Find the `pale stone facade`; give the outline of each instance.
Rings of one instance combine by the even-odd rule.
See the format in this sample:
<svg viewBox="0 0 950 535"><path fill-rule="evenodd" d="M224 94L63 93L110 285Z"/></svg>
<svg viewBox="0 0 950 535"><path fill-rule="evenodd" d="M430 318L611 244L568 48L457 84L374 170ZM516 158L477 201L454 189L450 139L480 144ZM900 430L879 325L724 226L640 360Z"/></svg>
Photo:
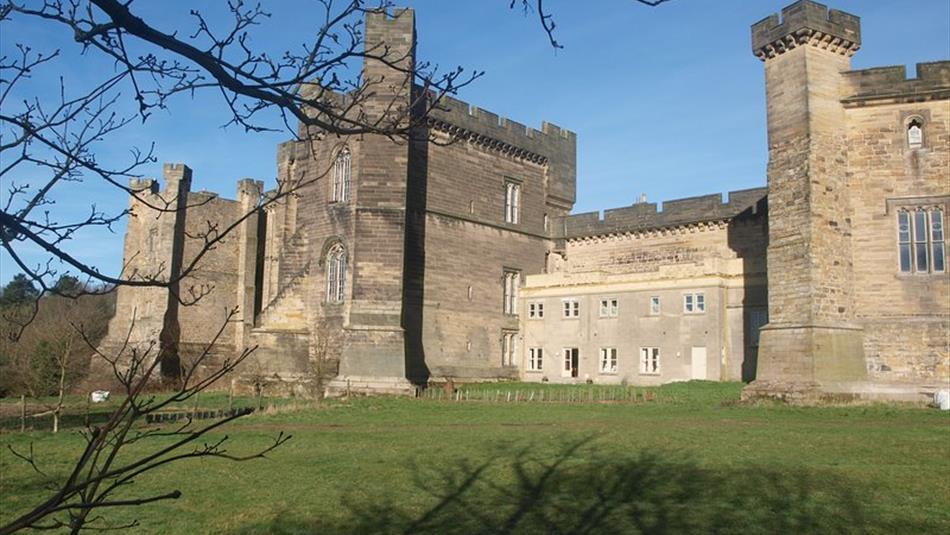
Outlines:
<svg viewBox="0 0 950 535"><path fill-rule="evenodd" d="M199 265L178 291L212 289L195 307L178 306L157 290L122 288L106 345L120 343L131 330L133 342L178 344L185 355L213 337L230 306L240 310L215 347L223 356L256 345L249 367L289 382L310 382L315 372L331 378L330 387L402 391L432 379L481 380L516 378L532 381L650 384L696 378L753 381L746 394L802 399L879 390L919 392L950 381L950 304L944 238L936 232L950 207L950 62L918 65L917 78L907 78L902 67L850 71L850 57L860 46L859 18L803 0L752 26L754 52L765 64L770 157L767 188L665 202L661 208L646 202L600 213L569 215L575 201L575 134L546 123L539 131L450 98L406 144L373 135L288 142L278 149L278 179L283 182L305 179L305 188L259 212L252 210L263 193L260 182L241 180L235 202L189 191L192 172L181 164L166 166L166 189L159 192L155 181L136 181L141 198L190 206L177 214L149 215L149 204L135 199L124 249L128 269L175 271L188 264L198 246L188 236L211 223L223 228L252 211ZM385 43L412 62L416 38L412 10L367 16L367 41ZM384 113L385 102L411 102L414 88L398 83L365 113ZM921 243L898 228L926 210L926 235ZM929 251L925 270L901 261L901 250L914 257L921 245ZM399 76L380 62L366 61L367 76Z"/></svg>

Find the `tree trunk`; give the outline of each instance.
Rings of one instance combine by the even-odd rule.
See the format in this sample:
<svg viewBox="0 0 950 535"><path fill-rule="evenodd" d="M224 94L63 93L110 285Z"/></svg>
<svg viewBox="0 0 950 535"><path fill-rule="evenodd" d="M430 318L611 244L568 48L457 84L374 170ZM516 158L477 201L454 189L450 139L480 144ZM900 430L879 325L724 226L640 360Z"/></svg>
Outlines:
<svg viewBox="0 0 950 535"><path fill-rule="evenodd" d="M53 426L52 433L58 433L60 417L63 406L66 387L66 375L69 359L69 353L71 348L71 344L67 343L59 360L59 372L58 395L57 403L53 411Z"/></svg>

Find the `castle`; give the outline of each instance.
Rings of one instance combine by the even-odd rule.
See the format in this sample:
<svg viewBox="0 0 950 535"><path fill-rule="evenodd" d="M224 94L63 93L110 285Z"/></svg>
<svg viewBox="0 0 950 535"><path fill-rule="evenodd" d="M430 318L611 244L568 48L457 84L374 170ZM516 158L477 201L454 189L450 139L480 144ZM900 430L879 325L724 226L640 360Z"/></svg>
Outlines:
<svg viewBox="0 0 950 535"><path fill-rule="evenodd" d="M576 190L576 134L545 122L539 131L449 97L429 115L425 133L401 144L379 135L286 142L278 148L278 182L304 179L302 189L257 211L263 184L247 179L239 181L236 201L191 189L191 170L182 164L166 165L164 190L153 180L135 180L124 254L128 271L166 265L171 272L189 263L203 242L189 238L209 228L237 227L204 256L177 291L209 291L195 306L183 306L160 289L121 287L105 345L166 339L186 355L220 334L215 350L225 355L256 346L244 370L306 383L315 372L328 379L326 387L398 392L431 380L498 380L651 384L693 379L752 381L745 394L808 401L831 395L909 399L950 380L950 296L944 228L950 195L950 61L917 65L917 78L908 78L902 66L851 71L850 60L861 44L859 17L802 0L752 26L752 50L765 63L769 146L768 187L664 202L661 209L645 201L603 213L571 214ZM366 44L383 43L413 61L415 32L412 10L367 14ZM366 59L364 74L383 77L399 74L382 62ZM176 203L188 209L149 216L149 204ZM397 85L392 96L408 105L412 88Z"/></svg>

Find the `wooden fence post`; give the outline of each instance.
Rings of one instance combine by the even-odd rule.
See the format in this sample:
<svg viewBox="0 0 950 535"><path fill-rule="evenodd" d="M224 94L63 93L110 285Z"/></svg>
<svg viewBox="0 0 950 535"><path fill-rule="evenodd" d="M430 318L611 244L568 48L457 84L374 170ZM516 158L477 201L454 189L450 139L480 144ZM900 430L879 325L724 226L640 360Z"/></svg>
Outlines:
<svg viewBox="0 0 950 535"><path fill-rule="evenodd" d="M21 433L25 432L26 411L25 396L21 394L20 399L20 431Z"/></svg>

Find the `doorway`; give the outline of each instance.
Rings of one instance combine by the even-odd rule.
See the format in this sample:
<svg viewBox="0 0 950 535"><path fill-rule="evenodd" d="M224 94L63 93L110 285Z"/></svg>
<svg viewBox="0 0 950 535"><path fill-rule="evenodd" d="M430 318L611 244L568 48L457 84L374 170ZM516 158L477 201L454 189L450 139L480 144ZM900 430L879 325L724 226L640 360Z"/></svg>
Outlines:
<svg viewBox="0 0 950 535"><path fill-rule="evenodd" d="M691 379L698 380L703 380L707 379L707 360L706 347L692 347L691 358Z"/></svg>
<svg viewBox="0 0 950 535"><path fill-rule="evenodd" d="M563 359L564 357L562 376L567 377L576 378L579 374L579 352L578 348L563 348Z"/></svg>

